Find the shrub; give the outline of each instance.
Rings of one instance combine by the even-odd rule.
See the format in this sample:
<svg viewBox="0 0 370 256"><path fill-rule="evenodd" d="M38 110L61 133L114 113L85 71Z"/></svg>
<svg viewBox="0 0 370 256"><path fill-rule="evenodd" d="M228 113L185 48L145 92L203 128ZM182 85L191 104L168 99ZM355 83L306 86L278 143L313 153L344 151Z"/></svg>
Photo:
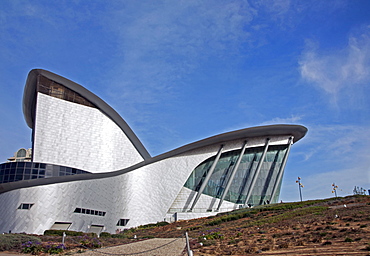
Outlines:
<svg viewBox="0 0 370 256"><path fill-rule="evenodd" d="M210 233L204 234L198 237L198 241L200 242L204 242L204 241L220 239L220 240L224 238L223 233L222 235L219 231L213 232L215 231L207 231Z"/></svg>
<svg viewBox="0 0 370 256"><path fill-rule="evenodd" d="M169 224L169 223L165 221L161 221L163 222L152 223L144 225L142 225L136 228L139 229L146 229L158 227L165 226Z"/></svg>
<svg viewBox="0 0 370 256"><path fill-rule="evenodd" d="M353 239L346 237L348 238L345 238L344 242L353 242Z"/></svg>
<svg viewBox="0 0 370 256"><path fill-rule="evenodd" d="M122 239L127 238L127 235L126 235L122 233L118 234L112 234L111 237L114 238L118 238Z"/></svg>
<svg viewBox="0 0 370 256"><path fill-rule="evenodd" d="M90 249L94 248L98 248L102 247L102 245L100 241L95 237L92 237L85 235L84 236L78 237L79 242L82 247Z"/></svg>
<svg viewBox="0 0 370 256"><path fill-rule="evenodd" d="M37 255L44 251L44 250L40 242L33 242L29 241L23 244L22 243L22 248L21 252L23 253L27 253L35 255Z"/></svg>
<svg viewBox="0 0 370 256"><path fill-rule="evenodd" d="M100 235L100 237L105 237L109 238L113 236L109 233L107 232L101 232Z"/></svg>
<svg viewBox="0 0 370 256"><path fill-rule="evenodd" d="M370 251L370 242L365 248L365 250Z"/></svg>
<svg viewBox="0 0 370 256"><path fill-rule="evenodd" d="M41 239L35 236L31 236L22 234L2 234L4 235L0 235L0 251L11 250L17 249L21 249L23 243L30 241L33 243L39 242L40 243L41 243Z"/></svg>
<svg viewBox="0 0 370 256"><path fill-rule="evenodd" d="M82 232L73 231L67 230L45 230L44 233L45 236L49 236L47 235L54 236L63 236L63 232L64 233L68 236L82 236L85 234ZM88 235L95 236L97 235L95 233L91 233Z"/></svg>
<svg viewBox="0 0 370 256"><path fill-rule="evenodd" d="M43 245L39 242L33 242L29 241L23 244L22 243L22 248L21 252L30 254L37 255L41 253L55 254L59 254L63 252L65 248L63 244L56 245L54 244Z"/></svg>

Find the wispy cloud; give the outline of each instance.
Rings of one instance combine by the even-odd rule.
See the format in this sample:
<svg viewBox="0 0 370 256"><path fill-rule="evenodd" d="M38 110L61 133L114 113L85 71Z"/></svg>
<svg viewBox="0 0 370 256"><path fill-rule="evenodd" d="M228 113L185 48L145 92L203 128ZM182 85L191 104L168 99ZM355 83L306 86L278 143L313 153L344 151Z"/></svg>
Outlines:
<svg viewBox="0 0 370 256"><path fill-rule="evenodd" d="M114 12L109 20L112 30L117 33L118 49L115 61L119 63L113 72L120 75L115 76L116 95L130 103L134 98L135 103L155 103L170 95L176 87L185 85L181 81L184 77L195 69L211 55L220 59L231 53L237 54L240 48L250 37L244 26L253 19L253 9L249 7L247 3L217 1L210 4L209 2L189 1L176 2L170 1L163 1L141 8L135 8L131 4L126 4ZM139 90L139 95L134 92Z"/></svg>
<svg viewBox="0 0 370 256"><path fill-rule="evenodd" d="M346 125L307 125L309 131L305 139L300 142L299 145L304 147L304 152L299 153L305 155L304 160L310 160L315 161L314 159L322 161L326 159L329 161L333 161L333 163L350 165L356 159L362 157L366 157L366 153L370 148L370 127L366 126ZM337 159L334 162L333 159Z"/></svg>
<svg viewBox="0 0 370 256"><path fill-rule="evenodd" d="M298 115L291 115L290 117L286 117L284 118L278 117L274 118L271 120L263 122L262 125L277 124L297 124L301 119L302 121L302 116Z"/></svg>
<svg viewBox="0 0 370 256"><path fill-rule="evenodd" d="M290 160L295 163L296 167L294 174L288 171L284 187L282 198L289 201L298 200L297 195L288 193L296 190L293 179L297 176L302 176L304 185L304 197L312 199L317 198L324 198L332 196L330 186L334 181L340 188L339 196L351 194L354 186L362 186L366 189L370 181L370 158L367 156L370 149L370 127L351 125L310 125L308 135L294 147L294 154Z"/></svg>
<svg viewBox="0 0 370 256"><path fill-rule="evenodd" d="M360 103L363 99L363 89L370 86L369 77L370 79L370 25L349 37L348 44L345 48L334 51L328 52L319 49L318 45L312 42L307 42L307 48L302 55L299 63L300 67L300 71L302 78L315 85L329 96L331 102L335 107L340 103L346 102L345 106L349 107L348 104L349 102L351 107L361 107Z"/></svg>

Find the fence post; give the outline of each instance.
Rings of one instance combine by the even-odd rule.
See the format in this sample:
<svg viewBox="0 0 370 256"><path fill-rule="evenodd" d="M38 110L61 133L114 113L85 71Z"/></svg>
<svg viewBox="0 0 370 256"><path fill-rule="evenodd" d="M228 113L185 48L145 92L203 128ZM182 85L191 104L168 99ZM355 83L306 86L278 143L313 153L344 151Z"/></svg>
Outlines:
<svg viewBox="0 0 370 256"><path fill-rule="evenodd" d="M63 231L62 242L63 247L65 247L65 241L66 233L64 232Z"/></svg>
<svg viewBox="0 0 370 256"><path fill-rule="evenodd" d="M191 251L190 246L188 234L188 232L186 232L185 235L186 239L186 243L188 256L193 256L193 252Z"/></svg>

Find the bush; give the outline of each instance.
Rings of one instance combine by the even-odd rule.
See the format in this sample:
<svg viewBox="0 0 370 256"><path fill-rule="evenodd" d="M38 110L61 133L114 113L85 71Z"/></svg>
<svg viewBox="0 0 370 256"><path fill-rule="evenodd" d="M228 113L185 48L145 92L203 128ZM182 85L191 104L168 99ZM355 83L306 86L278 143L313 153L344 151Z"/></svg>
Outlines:
<svg viewBox="0 0 370 256"><path fill-rule="evenodd" d="M67 230L45 230L44 233L45 236L49 236L47 235L54 236L63 236L63 232L64 233L68 236L82 236L85 234L82 232L73 231ZM95 236L97 235L95 233L91 233L88 235Z"/></svg>
<svg viewBox="0 0 370 256"><path fill-rule="evenodd" d="M118 234L112 234L111 237L114 238L118 238L123 239L127 238L127 235L126 235L122 233Z"/></svg>
<svg viewBox="0 0 370 256"><path fill-rule="evenodd" d="M100 235L100 237L108 237L109 238L113 236L109 233L107 232L106 232L101 232Z"/></svg>
<svg viewBox="0 0 370 256"><path fill-rule="evenodd" d="M35 255L37 255L41 253L55 254L59 254L63 252L65 248L63 244L56 245L54 244L50 244L45 246L43 245L39 242L33 242L29 241L23 244L22 243L22 248L21 252L23 253L27 253Z"/></svg>
<svg viewBox="0 0 370 256"><path fill-rule="evenodd" d="M27 253L35 255L37 255L44 251L44 250L40 242L33 242L29 241L23 244L22 243L22 248L21 252L23 253Z"/></svg>
<svg viewBox="0 0 370 256"><path fill-rule="evenodd" d="M90 237L92 236L83 235L85 236L77 237L81 246L84 248L92 249L93 248L98 248L102 247L102 245L100 241L95 237Z"/></svg>
<svg viewBox="0 0 370 256"><path fill-rule="evenodd" d="M22 234L2 234L4 235L0 235L0 251L11 250L16 250L21 249L23 243L30 241L34 243L38 242L41 243L41 239L35 236L31 236Z"/></svg>
<svg viewBox="0 0 370 256"><path fill-rule="evenodd" d="M344 242L353 242L353 239L346 237L348 238L345 238Z"/></svg>
<svg viewBox="0 0 370 256"><path fill-rule="evenodd" d="M169 224L169 223L165 221L161 221L163 222L152 223L144 225L142 225L136 228L139 229L147 229L157 227L165 226Z"/></svg>

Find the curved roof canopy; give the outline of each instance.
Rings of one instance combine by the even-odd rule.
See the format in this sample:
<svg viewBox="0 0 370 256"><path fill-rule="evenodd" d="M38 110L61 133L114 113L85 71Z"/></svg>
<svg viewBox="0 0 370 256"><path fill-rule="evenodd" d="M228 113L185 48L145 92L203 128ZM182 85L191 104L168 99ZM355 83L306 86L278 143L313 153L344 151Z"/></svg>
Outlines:
<svg viewBox="0 0 370 256"><path fill-rule="evenodd" d="M128 125L117 112L100 98L82 86L74 82L63 77L48 71L40 69L34 69L29 72L26 83L24 91L23 100L23 110L24 116L28 126L32 129L34 125L35 117L35 112L37 89L37 77L41 75L64 86L69 89L79 94L92 103L102 112L118 125L120 128L127 136L139 153L145 160L151 158L151 156L138 138Z"/></svg>

